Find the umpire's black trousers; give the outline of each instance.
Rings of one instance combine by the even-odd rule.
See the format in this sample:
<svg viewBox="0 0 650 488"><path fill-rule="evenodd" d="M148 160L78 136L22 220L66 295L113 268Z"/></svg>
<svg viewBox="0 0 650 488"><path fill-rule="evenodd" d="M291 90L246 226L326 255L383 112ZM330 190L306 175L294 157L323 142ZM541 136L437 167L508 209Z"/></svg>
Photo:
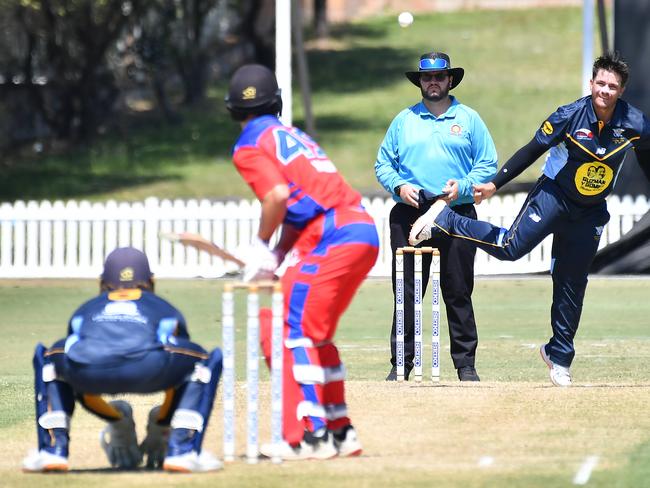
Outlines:
<svg viewBox="0 0 650 488"><path fill-rule="evenodd" d="M449 329L451 356L456 369L466 365L474 366L478 338L471 296L474 284L474 262L476 247L468 240L450 238L438 232L432 239L422 242L418 247L437 247L441 254L441 291L446 310ZM400 247L408 246L408 236L412 225L422 213L418 208L398 202L391 211L389 219L392 255L392 289L395 296L395 250ZM414 318L413 253L404 254L404 314L405 336L405 364L407 372L412 369L414 356ZM476 212L472 203L451 207L454 211L461 215L476 219ZM427 287L432 256L423 254L423 293ZM394 308L391 335L391 364L396 365L396 329ZM425 322L423 326L423 339L429 337L430 329Z"/></svg>

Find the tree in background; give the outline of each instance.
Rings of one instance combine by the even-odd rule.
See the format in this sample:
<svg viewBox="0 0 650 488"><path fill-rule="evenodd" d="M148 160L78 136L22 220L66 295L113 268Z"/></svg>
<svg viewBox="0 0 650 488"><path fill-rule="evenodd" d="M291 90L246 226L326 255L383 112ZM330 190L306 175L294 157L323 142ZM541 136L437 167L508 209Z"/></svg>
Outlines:
<svg viewBox="0 0 650 488"><path fill-rule="evenodd" d="M26 133L16 135L17 139L29 139L30 131L47 132L60 139L85 140L109 117L118 92L113 75L107 65L106 53L114 44L131 15L137 15L145 0L126 1L120 0L2 0L0 7L3 13L4 34L0 48L2 55L0 98L11 105L19 100L25 110L24 119L17 129Z"/></svg>

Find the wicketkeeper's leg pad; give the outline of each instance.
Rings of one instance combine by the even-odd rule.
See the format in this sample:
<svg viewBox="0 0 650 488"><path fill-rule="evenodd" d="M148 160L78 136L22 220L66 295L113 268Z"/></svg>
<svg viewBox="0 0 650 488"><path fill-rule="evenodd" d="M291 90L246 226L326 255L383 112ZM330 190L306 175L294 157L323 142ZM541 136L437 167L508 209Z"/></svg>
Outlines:
<svg viewBox="0 0 650 488"><path fill-rule="evenodd" d="M177 408L174 412L171 421L172 430L170 435L167 456L177 456L193 451L200 453L204 435L212 408L222 370L222 354L220 349L215 348L207 359L196 363L194 371L191 375L188 382L181 388L182 392Z"/></svg>
<svg viewBox="0 0 650 488"><path fill-rule="evenodd" d="M47 350L44 345L39 343L36 347L33 359L34 376L35 401L37 425L38 448L56 456L67 457L69 441L69 423L74 410L75 403L73 390L69 385L57 379L57 375L54 365L46 356Z"/></svg>

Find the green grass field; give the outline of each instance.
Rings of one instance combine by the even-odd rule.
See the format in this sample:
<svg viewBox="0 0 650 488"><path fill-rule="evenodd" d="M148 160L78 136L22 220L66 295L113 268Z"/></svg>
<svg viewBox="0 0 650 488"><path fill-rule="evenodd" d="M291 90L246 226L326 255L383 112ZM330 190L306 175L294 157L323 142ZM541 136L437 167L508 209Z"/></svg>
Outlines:
<svg viewBox="0 0 650 488"><path fill-rule="evenodd" d="M240 461L217 473L185 476L146 472L111 472L96 440L103 423L78 408L72 424L71 463L74 471L64 476L22 474L20 460L35 443L31 356L36 341L48 344L63 335L69 315L80 302L96 293L98 283L86 280L0 280L0 305L4 346L0 358L0 438L3 444L0 466L1 487L234 486L309 486L314 488L336 486L538 487L547 488L571 486L576 473L591 455L598 458L587 487L647 487L650 474L650 418L646 413L650 397L650 335L648 328L650 279L592 279L588 291L576 345L577 355L573 365L574 387L567 389L552 388L537 349L549 337L550 278L478 279L474 298L480 336L477 364L482 383L461 386L450 363L446 333L443 329L442 377L439 385L383 382L388 369L388 330L392 301L387 280L366 281L341 323L336 339L348 371L347 391L350 414L364 444L364 456L354 459L249 466ZM210 348L220 344L220 281L216 280L159 281L157 291L184 311L195 340ZM205 440L207 448L221 456L220 396ZM129 396L137 412L138 433L142 436L147 410L160 399L155 396ZM268 388L267 376L263 377L262 388ZM262 440L269 428L262 424ZM238 319L239 332L245 321Z"/></svg>
<svg viewBox="0 0 650 488"><path fill-rule="evenodd" d="M410 28L400 28L394 15L384 15L351 23L332 26L330 41L319 44L309 42L307 51L313 95L313 111L316 118L316 138L349 182L364 194L384 194L373 173L378 148L394 115L420 100L419 91L402 74L415 67L420 54L436 49L450 53L453 65L466 68L465 78L453 94L480 113L494 138L501 164L532 137L539 124L558 107L581 96L582 13L580 8L549 8L528 10L490 11L471 10L453 13L419 14ZM207 100L198 108L181 110L183 123L170 126L147 113L123 115L107 132L85 147L4 165L0 188L0 201L61 198L138 201L152 195L164 198L220 198L253 196L230 163L230 150L240 129L229 118L223 105L226 80L219 80L211 86ZM293 91L294 124L305 127L301 96L296 81ZM518 180L531 182L539 176L539 163L528 169Z"/></svg>

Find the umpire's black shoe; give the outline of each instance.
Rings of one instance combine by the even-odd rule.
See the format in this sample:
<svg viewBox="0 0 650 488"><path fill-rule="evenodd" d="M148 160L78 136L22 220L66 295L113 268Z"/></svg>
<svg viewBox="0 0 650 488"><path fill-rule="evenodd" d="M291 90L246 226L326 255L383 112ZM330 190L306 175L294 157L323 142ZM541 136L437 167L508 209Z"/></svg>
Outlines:
<svg viewBox="0 0 650 488"><path fill-rule="evenodd" d="M461 366L457 371L459 380L462 382L465 381L480 381L479 377L474 366Z"/></svg>
<svg viewBox="0 0 650 488"><path fill-rule="evenodd" d="M386 381L397 381L397 367L393 365L389 373L386 378ZM408 381L410 373L412 369L412 367L405 366L405 376L403 380Z"/></svg>

